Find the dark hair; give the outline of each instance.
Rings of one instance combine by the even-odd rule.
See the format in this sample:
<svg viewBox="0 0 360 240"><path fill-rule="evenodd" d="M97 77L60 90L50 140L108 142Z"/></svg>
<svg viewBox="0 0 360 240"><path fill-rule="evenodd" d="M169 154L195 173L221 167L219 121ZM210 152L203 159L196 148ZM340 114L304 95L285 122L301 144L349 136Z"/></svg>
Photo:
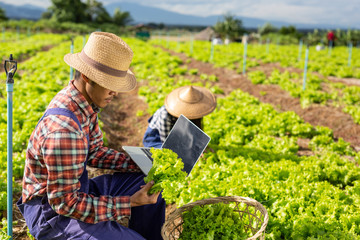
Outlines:
<svg viewBox="0 0 360 240"><path fill-rule="evenodd" d="M201 129L202 129L202 118L197 118L199 119L191 119L189 120L195 124L195 125Z"/></svg>
<svg viewBox="0 0 360 240"><path fill-rule="evenodd" d="M79 80L81 75L81 74L82 73L77 70L75 70L75 78L73 79L78 80ZM89 80L89 84L93 86L98 85L98 84L90 79Z"/></svg>
<svg viewBox="0 0 360 240"><path fill-rule="evenodd" d="M198 127L201 129L202 129L202 119L204 118L200 117L202 118L194 119L188 119L192 122ZM169 113L168 114L168 118L170 118L171 126L174 126L178 118L174 116Z"/></svg>
<svg viewBox="0 0 360 240"><path fill-rule="evenodd" d="M75 75L74 79L76 80L80 79L81 73L77 70L75 70Z"/></svg>

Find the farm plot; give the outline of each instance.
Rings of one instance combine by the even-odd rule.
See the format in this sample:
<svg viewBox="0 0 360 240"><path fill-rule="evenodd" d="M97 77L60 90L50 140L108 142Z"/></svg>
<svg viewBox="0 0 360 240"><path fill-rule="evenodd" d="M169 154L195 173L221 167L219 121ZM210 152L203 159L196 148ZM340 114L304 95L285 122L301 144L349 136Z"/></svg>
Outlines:
<svg viewBox="0 0 360 240"><path fill-rule="evenodd" d="M239 73L249 71L250 73L249 77L254 84L278 84L284 90L290 93L291 96L300 98L302 107L306 107L313 103L319 103L325 105L331 105L342 109L342 111L351 115L356 123L360 123L360 80L356 81L360 76L360 49L347 49L344 47L338 47L334 49L316 51L314 46L310 50L308 69L310 73L305 84L303 73L298 71L304 68L304 50L295 46L283 46L252 44L246 45L248 61L244 57L245 46L237 43L233 43L227 46L221 45L212 46L209 42L200 43L196 41L192 42L166 42L157 40L153 40L153 42L174 50L184 53L198 60L206 62L210 62L219 67L224 67L235 70ZM279 63L284 73L279 76L278 66L273 65L262 70L253 71L261 64L260 68L263 68L264 63ZM340 78L349 78L353 77L351 83L357 86L348 86L349 81ZM347 83L342 85L341 81Z"/></svg>
<svg viewBox="0 0 360 240"><path fill-rule="evenodd" d="M315 127L305 122L293 112L278 112L271 106L260 102L249 95L234 88L228 92L227 96L218 95L219 105L216 111L205 118L205 129L212 137L210 148L214 151L209 151L199 163L177 200L177 206L203 198L228 195L250 196L262 202L271 212L271 218L267 235L270 239L301 239L309 237L322 238L356 238L359 234L358 226L359 219L351 217L358 214L359 204L358 200L360 192L358 186L360 177L358 171L359 154L345 140L333 138L333 130L325 127ZM139 93L149 105L149 113L162 104L168 90L193 77L200 81L203 72L197 69L185 58L179 63L167 62L166 67L159 63L159 75L155 74L156 66L155 61L147 61L139 59L134 61L134 70L141 79ZM162 59L170 57L166 54L140 43L150 54L143 59L155 59L163 64ZM298 154L304 149L297 143L304 139L308 141L307 147L310 152L305 157ZM224 82L220 76L214 86L225 86L229 81ZM120 97L122 106L126 105L127 94ZM207 71L206 76L212 76L211 71ZM141 134L137 145L141 145ZM348 222L344 226L341 222ZM188 69L183 71L178 69Z"/></svg>
<svg viewBox="0 0 360 240"><path fill-rule="evenodd" d="M153 43L175 51L184 53L193 58L205 62L211 62L216 66L236 69L242 73L244 54L244 45L239 43L232 43L228 45L216 45L212 46L210 42L198 41L188 41L184 42L168 41L153 39ZM338 47L331 49L327 49L320 51L316 51L314 47L309 47L309 60L308 67L310 72L320 72L324 77L333 76L343 78L348 77L360 78L360 59L359 61L360 52L360 48L351 48L351 55L349 49L345 47ZM293 45L257 44L248 44L246 50L247 59L246 63L247 69L258 65L261 63L279 63L283 67L291 67L303 69L305 60L305 47L300 48L299 46Z"/></svg>
<svg viewBox="0 0 360 240"><path fill-rule="evenodd" d="M10 41L0 42L0 55L2 61L9 58L9 53L13 54L14 59L18 61L22 61L29 57L34 56L37 52L48 49L57 44L66 40L69 40L69 36L65 35L57 34L38 34L28 37L23 37L18 40L14 39ZM2 67L1 71L5 70Z"/></svg>
<svg viewBox="0 0 360 240"><path fill-rule="evenodd" d="M212 137L210 149L197 165L182 193L177 199L177 206L202 198L227 195L236 195L252 197L261 202L271 215L266 235L271 239L300 239L310 237L322 239L354 239L359 238L360 177L357 165L359 161L359 154L351 147L349 142L334 136L334 131L326 127L315 126L305 122L298 115L282 106L283 102L279 101L276 108L260 102L270 96L279 98L285 92L278 87L262 85L254 85L246 78L223 68L213 68L212 64L199 62L181 55L175 56L148 43L133 39L124 39L135 51L132 68L138 79L139 87L133 92L119 95L113 103L102 111L100 118L105 123L102 127L108 138L110 146L117 148L130 142L134 145L141 145L141 138L147 126L146 119L162 104L167 93L179 86L195 84L207 87L218 95L218 106L216 111L204 119L204 128ZM69 41L48 52L46 60L51 63L51 71L41 61L44 55L38 55L26 62L28 71L21 75L22 84L32 87L41 103L29 102L39 110L36 117L29 115L30 110L26 103L31 99L29 93L22 99L25 103L21 106L27 108L21 114L28 113L30 131L53 95L67 83L69 74L69 67L59 59L69 51ZM237 89L245 86L243 81L247 81L246 87L257 93L259 100ZM305 140L307 153L302 155L304 147L298 143ZM79 52L82 41L78 39L75 46ZM35 78L41 79L31 85L33 72ZM29 133L24 132L24 142L29 137ZM26 120L17 125L24 127ZM288 100L294 99L289 95Z"/></svg>
<svg viewBox="0 0 360 240"><path fill-rule="evenodd" d="M273 106L282 110L292 110L314 125L320 125L327 126L333 129L336 137L341 137L352 143L354 147L359 147L360 143L359 135L360 131L358 123L359 113L360 86L360 79L354 84L346 84L347 79L338 79L336 83L316 73L308 73L308 82L305 92L303 89L302 70L293 67L289 68L281 67L279 63L263 64L258 62L248 69L246 75L238 74L241 69L231 65L231 57L237 58L233 61L237 63L242 60L242 55L238 55L232 54L226 55L226 52L218 58L214 57L215 64L209 63L209 51L205 52L181 53L169 50L173 54L179 56L184 61L190 62L189 68L195 67L199 68L201 72L209 74L216 74L222 82L226 81L222 89L240 88L254 95L264 102L271 103ZM172 49L177 49L175 43L169 43L174 45ZM227 68L218 67L220 63ZM158 44L157 40L153 40L153 43ZM197 62L194 58L202 60ZM188 42L182 44L188 46ZM190 59L189 56L195 57ZM225 48L229 46L221 46Z"/></svg>

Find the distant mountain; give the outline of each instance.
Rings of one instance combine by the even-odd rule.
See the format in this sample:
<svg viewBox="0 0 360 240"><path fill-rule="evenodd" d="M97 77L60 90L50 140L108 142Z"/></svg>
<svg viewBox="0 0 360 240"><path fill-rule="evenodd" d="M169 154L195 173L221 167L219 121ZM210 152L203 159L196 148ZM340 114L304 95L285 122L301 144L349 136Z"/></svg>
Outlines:
<svg viewBox="0 0 360 240"><path fill-rule="evenodd" d="M109 14L113 15L115 9L119 7L121 11L128 11L136 23L162 23L172 25L177 25L210 26L215 25L218 20L222 19L222 15L216 15L205 17L201 17L173 12L154 7L150 7L128 2L120 2L116 3L112 3L105 6ZM251 28L256 28L263 25L267 21L265 20L254 18L241 17L244 26ZM282 22L272 22L273 26L278 26L289 25L288 23Z"/></svg>
<svg viewBox="0 0 360 240"><path fill-rule="evenodd" d="M135 3L125 2L119 2L115 3L112 3L105 6L110 15L113 15L115 9L119 8L123 11L128 11L133 18L135 22L140 23L162 23L172 25L176 25L211 26L215 25L218 20L222 19L222 15L215 15L206 17L202 17L190 15L182 14L165 10L159 8L140 5ZM303 29L324 28L341 28L344 26L338 26L322 24L310 24L292 23L279 21L267 20L257 18L253 18L237 16L241 20L245 28L257 28L264 25L266 22L270 22L274 26L279 28L285 26L293 25L297 28Z"/></svg>
<svg viewBox="0 0 360 240"><path fill-rule="evenodd" d="M27 4L20 6L13 5L0 2L0 7L5 10L6 14L7 17L13 19L25 19L36 20L42 17L41 16L41 15L46 9L29 4Z"/></svg>
<svg viewBox="0 0 360 240"><path fill-rule="evenodd" d="M182 14L169 11L154 7L150 7L128 2L121 2L117 3L112 3L105 6L109 14L113 15L115 9L119 7L121 11L128 11L136 23L160 23L169 24L174 25L172 24L191 25L214 25L217 21L220 16L200 17L189 15Z"/></svg>
<svg viewBox="0 0 360 240"><path fill-rule="evenodd" d="M166 25L179 25L202 26L214 26L218 20L222 19L222 15L216 15L204 17L182 14L161 9L160 8L145 6L139 4L128 2L118 2L116 3L111 3L104 6L110 15L113 15L116 8L120 8L123 11L128 11L132 17L135 23L162 23ZM345 26L338 26L322 24L309 24L293 23L278 21L267 20L255 18L244 17L238 16L238 18L242 20L244 27L249 28L257 28L263 25L267 22L270 22L273 26L278 27L293 25L298 29L309 29L320 28L324 29L337 28L348 28ZM21 19L29 19L36 20L42 17L41 15L46 9L29 4L18 6L2 3L0 1L0 7L4 9L8 18Z"/></svg>

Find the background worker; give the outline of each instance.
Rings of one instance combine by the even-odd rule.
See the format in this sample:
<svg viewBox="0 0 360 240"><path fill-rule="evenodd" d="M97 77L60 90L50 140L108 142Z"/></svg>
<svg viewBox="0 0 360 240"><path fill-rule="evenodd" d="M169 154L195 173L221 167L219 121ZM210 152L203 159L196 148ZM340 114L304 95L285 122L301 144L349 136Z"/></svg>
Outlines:
<svg viewBox="0 0 360 240"><path fill-rule="evenodd" d="M335 41L336 37L333 31L331 30L327 33L328 47L334 47L335 45Z"/></svg>
<svg viewBox="0 0 360 240"><path fill-rule="evenodd" d="M174 90L165 98L165 104L154 113L148 120L149 124L143 138L143 146L148 147L161 148L162 144L165 140L176 121L178 117L182 114L190 120L202 130L202 118L214 110L216 106L216 98L209 90L203 87L193 86L184 86Z"/></svg>

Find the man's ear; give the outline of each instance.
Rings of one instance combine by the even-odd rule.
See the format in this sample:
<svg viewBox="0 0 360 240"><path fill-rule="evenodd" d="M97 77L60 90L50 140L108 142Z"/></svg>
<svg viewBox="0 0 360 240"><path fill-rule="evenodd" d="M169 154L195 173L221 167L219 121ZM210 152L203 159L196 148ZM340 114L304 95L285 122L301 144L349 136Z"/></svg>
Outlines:
<svg viewBox="0 0 360 240"><path fill-rule="evenodd" d="M81 72L81 76L83 80L87 83L89 83L89 79L82 73Z"/></svg>

